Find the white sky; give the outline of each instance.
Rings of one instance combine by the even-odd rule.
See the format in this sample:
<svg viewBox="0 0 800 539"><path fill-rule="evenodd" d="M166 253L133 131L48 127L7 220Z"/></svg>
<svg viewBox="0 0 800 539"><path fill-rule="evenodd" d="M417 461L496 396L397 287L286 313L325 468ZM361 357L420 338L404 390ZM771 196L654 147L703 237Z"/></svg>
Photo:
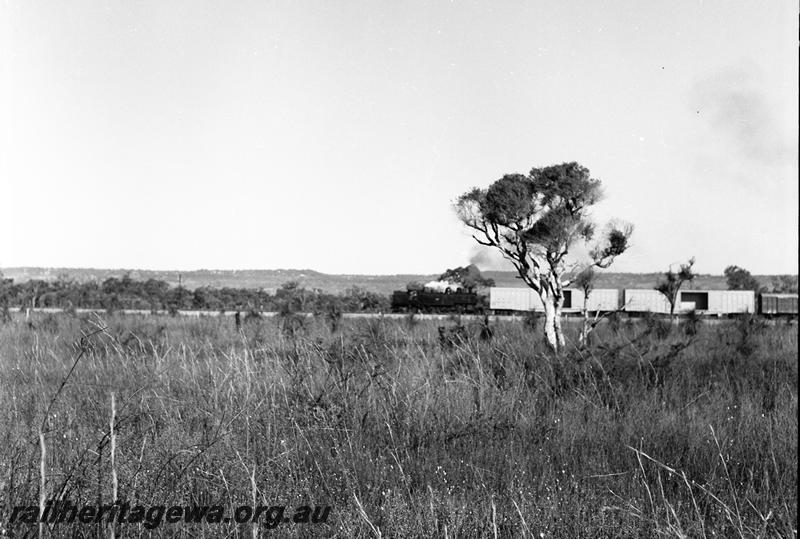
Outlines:
<svg viewBox="0 0 800 539"><path fill-rule="evenodd" d="M607 199L594 211L599 220L617 216L635 223L634 248L614 266L619 271L660 271L695 254L698 271L716 273L733 263L757 273L797 273L798 247L798 11L796 1L455 2L297 1L20 1L0 4L0 266L116 267L162 269L310 268L331 273L438 272L470 261L475 245L450 209L454 198L474 185L484 187L504 174L576 159L603 181Z"/></svg>

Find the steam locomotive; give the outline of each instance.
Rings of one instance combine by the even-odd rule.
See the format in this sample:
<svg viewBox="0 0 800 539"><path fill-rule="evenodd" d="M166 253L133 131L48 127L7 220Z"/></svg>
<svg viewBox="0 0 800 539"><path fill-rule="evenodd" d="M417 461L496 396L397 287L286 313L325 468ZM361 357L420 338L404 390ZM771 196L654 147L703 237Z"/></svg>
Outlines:
<svg viewBox="0 0 800 539"><path fill-rule="evenodd" d="M477 313L483 305L483 297L478 295L474 289L443 281L433 281L421 287L403 291L394 291L391 297L391 308L394 313L416 312L423 313Z"/></svg>

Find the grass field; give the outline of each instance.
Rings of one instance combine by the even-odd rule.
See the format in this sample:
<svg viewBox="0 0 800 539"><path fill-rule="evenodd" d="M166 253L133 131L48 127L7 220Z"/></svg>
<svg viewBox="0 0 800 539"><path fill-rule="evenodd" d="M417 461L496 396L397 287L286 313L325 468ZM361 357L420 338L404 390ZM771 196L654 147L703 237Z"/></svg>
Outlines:
<svg viewBox="0 0 800 539"><path fill-rule="evenodd" d="M797 326L749 319L708 326L670 325L659 320L617 321L599 326L590 347L553 358L547 352L538 333L520 322L496 323L491 341L477 339L479 327L467 327L468 338L442 342L436 329L447 322L346 320L333 332L326 320L264 319L248 321L238 332L229 318L111 317L83 320L65 315L41 315L29 324L19 315L0 329L0 502L3 511L60 495L77 503L111 503L117 477L118 498L145 505L202 504L331 505L327 524L283 525L273 530L256 530L253 525L167 524L152 531L131 523L117 528L117 538L184 533L186 537L253 536L253 532L283 536L396 537L796 537L797 520ZM57 524L42 529L43 536L110 535L101 526ZM40 533L37 525L10 524L3 514L2 534L18 537ZM110 432L112 393L115 401L113 458ZM567 326L568 337L574 338L578 328ZM105 329L79 342L82 334Z"/></svg>

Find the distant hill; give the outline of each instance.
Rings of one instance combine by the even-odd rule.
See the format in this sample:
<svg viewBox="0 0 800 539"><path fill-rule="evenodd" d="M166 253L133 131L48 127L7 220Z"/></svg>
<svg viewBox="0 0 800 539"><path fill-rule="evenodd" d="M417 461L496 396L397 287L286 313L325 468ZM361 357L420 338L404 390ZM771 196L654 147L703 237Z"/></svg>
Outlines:
<svg viewBox="0 0 800 539"><path fill-rule="evenodd" d="M62 277L73 279L79 282L92 281L102 281L111 277L120 277L128 273L133 280L159 279L177 287L179 280L186 287L192 289L203 286L219 288L227 287L242 288L262 288L269 291L274 291L286 282L296 281L306 288L319 288L326 292L339 293L351 287L356 286L373 291L387 294L394 290L405 287L406 283L414 280L427 281L435 279L439 275L415 275L409 274L387 275L330 275L311 270L280 269L272 270L210 270L174 271L80 268L58 268L15 267L0 269L4 276L18 282L38 279L50 281Z"/></svg>
<svg viewBox="0 0 800 539"><path fill-rule="evenodd" d="M337 293L354 286L387 295L394 290L405 289L405 285L411 281L427 282L439 276L434 274L358 275L341 275L321 273L313 270L276 269L272 270L218 270L170 271L112 269L14 267L0 269L4 276L18 282L35 279L54 280L62 276L81 282L94 280L102 281L110 277L119 277L127 273L135 280L158 279L177 286L179 275L184 286L191 289L203 286L215 287L258 288L273 291L288 281L297 281L305 288L318 288L326 292ZM661 273L609 273L599 274L597 288L653 288ZM690 288L719 290L727 289L725 279L722 275L699 275ZM513 272L497 271L486 271L484 275L495 280L496 286L513 287L525 287ZM764 284L770 283L774 275L755 276Z"/></svg>
<svg viewBox="0 0 800 539"><path fill-rule="evenodd" d="M407 282L414 281L426 282L435 279L438 275L401 274L395 275L334 275L311 270L278 269L274 270L219 270L171 271L81 268L35 268L22 267L0 269L4 276L18 282L39 279L50 281L63 276L81 282L94 280L99 281L128 274L136 280L158 279L177 286L179 274L183 286L193 289L202 286L244 288L261 288L272 291L289 281L296 281L306 288L318 288L330 293L338 293L355 286L383 294L388 294L395 290L404 290ZM597 288L652 288L658 280L660 273L600 273ZM726 290L725 278L721 275L699 275L690 288L702 290ZM525 287L515 273L507 271L485 271L484 275L493 279L497 286ZM756 275L764 285L771 281L773 275Z"/></svg>

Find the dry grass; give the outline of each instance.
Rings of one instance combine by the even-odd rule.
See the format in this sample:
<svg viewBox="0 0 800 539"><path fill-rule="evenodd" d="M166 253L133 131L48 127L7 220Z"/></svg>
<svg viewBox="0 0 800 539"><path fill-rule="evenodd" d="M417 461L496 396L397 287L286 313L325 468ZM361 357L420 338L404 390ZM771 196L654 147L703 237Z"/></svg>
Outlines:
<svg viewBox="0 0 800 539"><path fill-rule="evenodd" d="M98 322L65 316L38 317L30 328L20 317L0 328L0 433L6 448L0 456L0 506L39 504L41 496L61 496L80 503L110 503L117 488L119 497L140 504L333 505L328 524L279 527L280 534L292 536L608 537L796 537L797 515L797 327L745 321L699 328L695 336L648 321L607 324L597 329L593 345L558 359L548 357L539 339L518 323L496 323L491 343L473 339L442 348L435 323L344 320L335 334L324 320L311 320L297 332L283 332L279 320L252 320L237 333L231 320L109 316L102 322L108 327L76 345L82 335L99 329ZM204 525L183 529L194 536L257 535L251 526ZM64 525L43 529L43 535L110 534L108 529ZM127 525L116 530L118 536L150 536L149 530ZM166 524L155 532L170 535L180 527ZM32 529L18 524L10 532L22 536Z"/></svg>

